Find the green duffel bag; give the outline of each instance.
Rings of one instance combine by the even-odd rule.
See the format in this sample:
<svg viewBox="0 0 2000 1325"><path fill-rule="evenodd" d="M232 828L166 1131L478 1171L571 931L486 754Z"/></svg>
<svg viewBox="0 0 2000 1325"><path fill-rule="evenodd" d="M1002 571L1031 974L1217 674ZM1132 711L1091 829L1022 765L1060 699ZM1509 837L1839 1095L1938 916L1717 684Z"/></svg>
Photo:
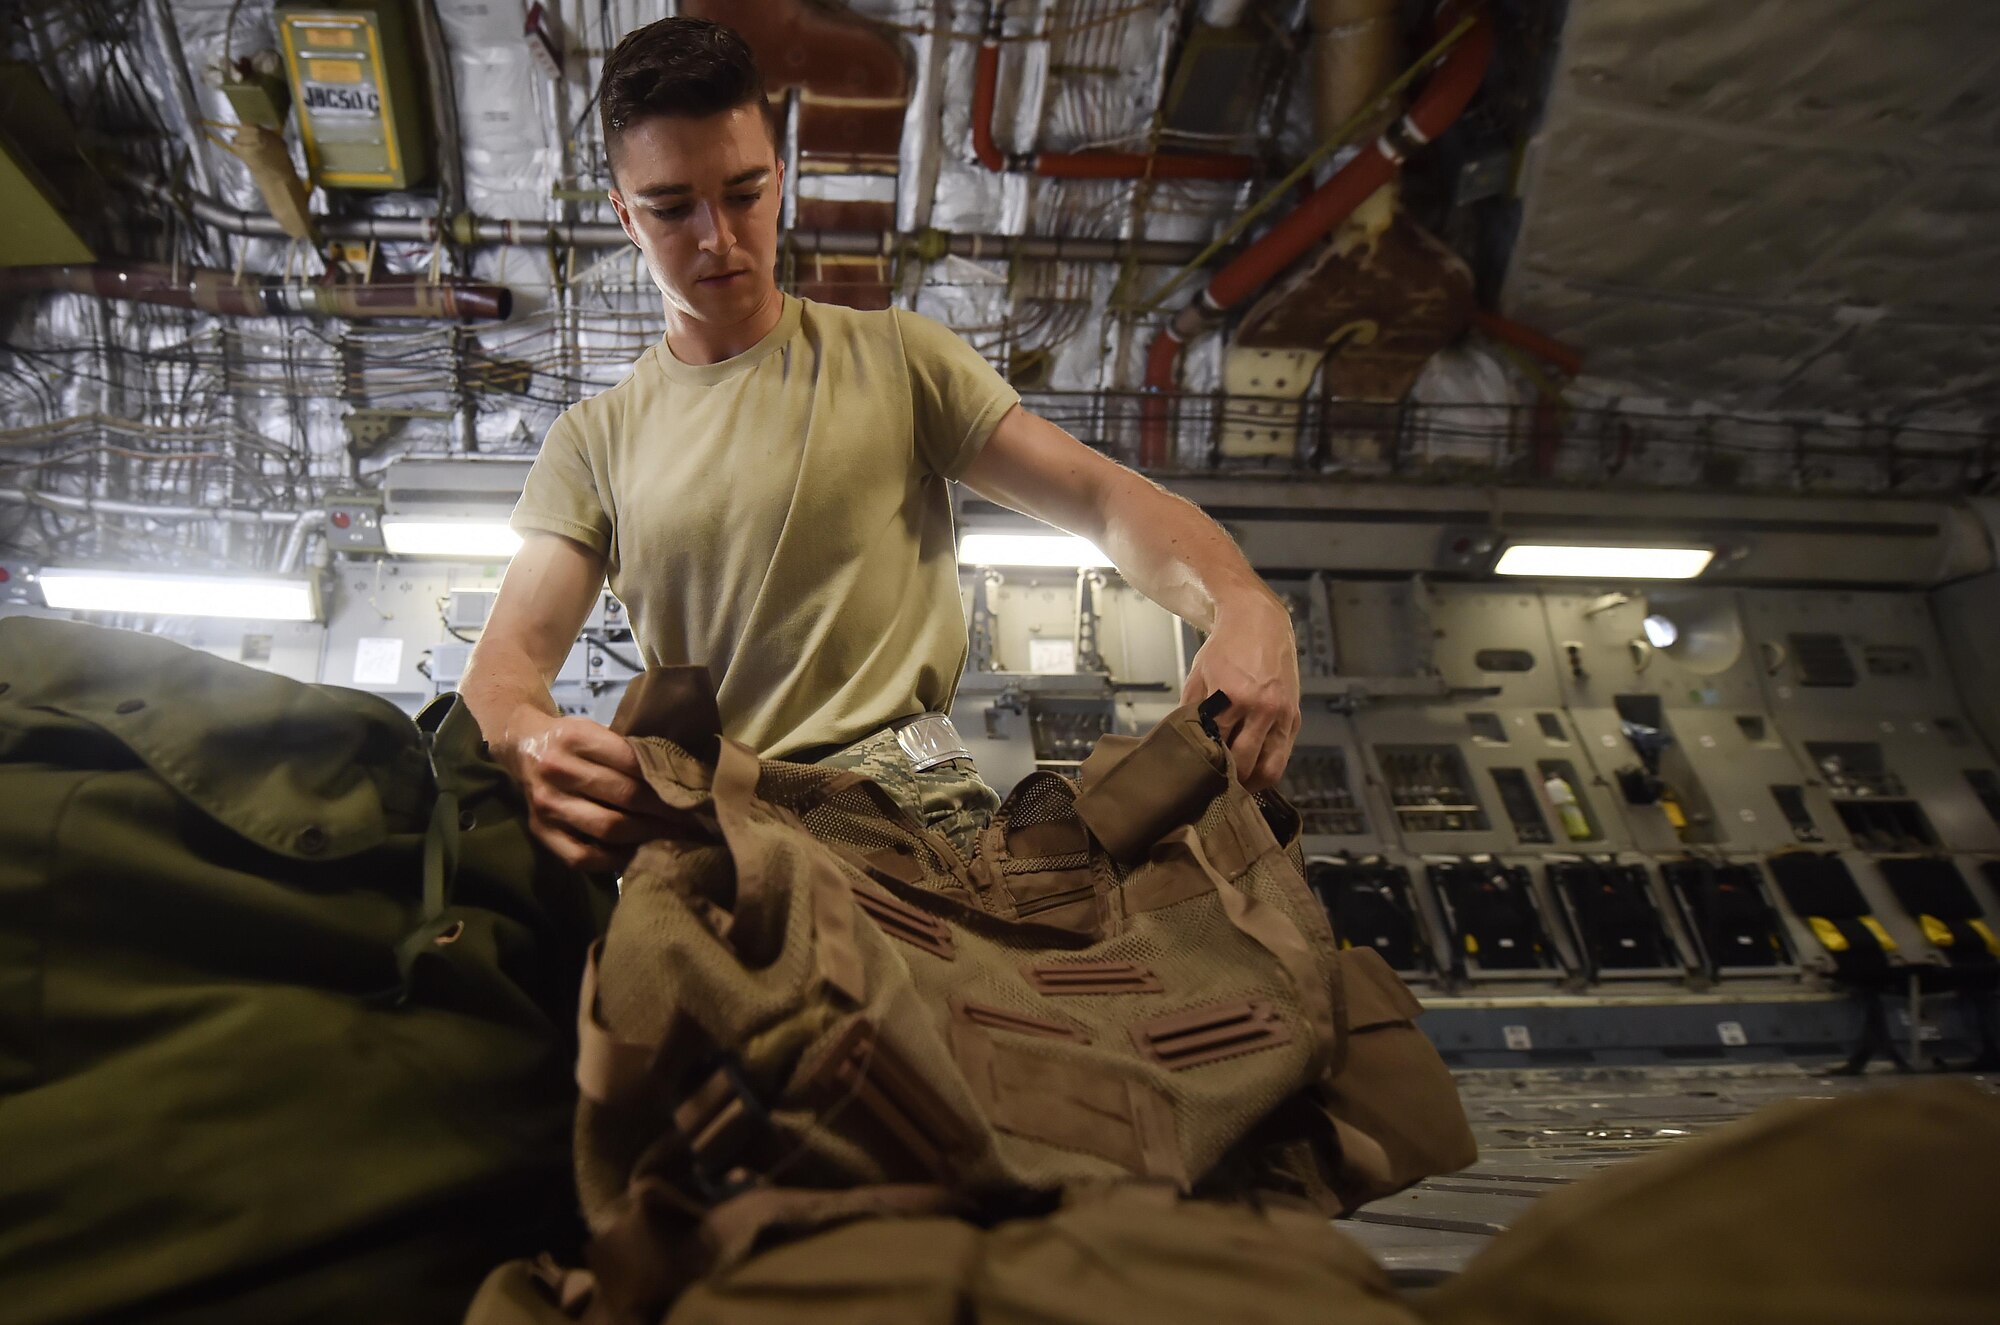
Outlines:
<svg viewBox="0 0 2000 1325"><path fill-rule="evenodd" d="M441 700L414 722L380 697L274 677L149 636L47 620L0 620L0 1323L104 1320L415 1322L453 1319L494 1261L571 1236L569 1143L576 990L584 954L608 917L610 892L535 849L515 787L485 753L469 711Z"/></svg>

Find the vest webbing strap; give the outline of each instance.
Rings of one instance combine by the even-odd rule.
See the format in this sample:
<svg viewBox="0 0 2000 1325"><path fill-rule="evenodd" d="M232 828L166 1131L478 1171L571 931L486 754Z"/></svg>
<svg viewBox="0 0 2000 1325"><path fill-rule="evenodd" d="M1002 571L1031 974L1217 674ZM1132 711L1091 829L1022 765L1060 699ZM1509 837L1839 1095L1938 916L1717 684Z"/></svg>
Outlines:
<svg viewBox="0 0 2000 1325"><path fill-rule="evenodd" d="M1193 827L1177 828L1162 841L1155 853L1178 851L1207 877L1232 925L1280 962L1311 1024L1315 1037L1314 1075L1337 1068L1340 1049L1337 1027L1344 1009L1335 1007L1336 994L1322 982L1306 939L1286 915L1271 904L1250 897L1225 880L1209 860Z"/></svg>
<svg viewBox="0 0 2000 1325"><path fill-rule="evenodd" d="M582 980L577 1016L578 1052L575 1077L582 1096L602 1106L630 1101L650 1074L656 1047L618 1038L597 1016L598 966L603 940L599 939L589 950Z"/></svg>

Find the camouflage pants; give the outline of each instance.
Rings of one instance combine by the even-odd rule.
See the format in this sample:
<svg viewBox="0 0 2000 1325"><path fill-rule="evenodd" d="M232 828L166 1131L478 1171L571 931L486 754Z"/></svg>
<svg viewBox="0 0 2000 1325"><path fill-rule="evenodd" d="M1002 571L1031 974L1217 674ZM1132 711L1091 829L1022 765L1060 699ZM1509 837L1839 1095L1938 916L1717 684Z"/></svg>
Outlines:
<svg viewBox="0 0 2000 1325"><path fill-rule="evenodd" d="M885 729L818 761L821 766L860 772L874 781L925 826L943 834L962 855L970 858L978 833L984 829L1001 802L997 793L984 782L970 759L954 759L921 772L915 770L891 729Z"/></svg>

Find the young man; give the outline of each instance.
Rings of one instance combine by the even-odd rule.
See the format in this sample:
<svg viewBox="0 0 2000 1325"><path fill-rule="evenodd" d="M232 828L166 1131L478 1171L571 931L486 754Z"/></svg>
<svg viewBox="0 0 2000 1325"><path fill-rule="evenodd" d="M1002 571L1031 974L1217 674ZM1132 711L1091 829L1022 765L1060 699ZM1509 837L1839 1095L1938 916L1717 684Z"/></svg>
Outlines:
<svg viewBox="0 0 2000 1325"><path fill-rule="evenodd" d="M671 18L629 33L605 62L600 115L614 178L609 199L662 294L666 333L619 385L568 410L551 429L512 521L524 538L463 681L463 693L496 754L525 789L537 837L562 859L584 869L616 869L655 829L631 747L598 723L558 715L548 688L606 577L626 608L645 664L705 663L716 683L725 732L767 756L863 765L920 816L962 843L998 802L963 759L919 772L898 729L949 707L966 655L947 482L1087 538L1105 550L1129 585L1211 635L1192 663L1186 696L1224 690L1234 703L1220 719L1239 773L1254 788L1280 777L1299 724L1295 645L1288 614L1222 531L1199 511L1020 407L1016 392L946 327L903 310L864 312L792 298L775 287L782 175L761 77L744 42L727 27Z"/></svg>

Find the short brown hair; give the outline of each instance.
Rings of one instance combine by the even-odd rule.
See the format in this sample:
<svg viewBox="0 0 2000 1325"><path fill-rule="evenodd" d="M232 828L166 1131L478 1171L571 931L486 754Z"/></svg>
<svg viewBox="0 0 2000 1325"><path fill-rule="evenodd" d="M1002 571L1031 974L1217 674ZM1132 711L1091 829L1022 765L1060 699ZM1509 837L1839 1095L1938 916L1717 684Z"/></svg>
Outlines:
<svg viewBox="0 0 2000 1325"><path fill-rule="evenodd" d="M605 61L599 85L599 108L603 139L607 152L631 125L652 115L703 118L755 103L777 139L764 83L748 43L731 28L701 19L677 17L660 20L626 33Z"/></svg>

